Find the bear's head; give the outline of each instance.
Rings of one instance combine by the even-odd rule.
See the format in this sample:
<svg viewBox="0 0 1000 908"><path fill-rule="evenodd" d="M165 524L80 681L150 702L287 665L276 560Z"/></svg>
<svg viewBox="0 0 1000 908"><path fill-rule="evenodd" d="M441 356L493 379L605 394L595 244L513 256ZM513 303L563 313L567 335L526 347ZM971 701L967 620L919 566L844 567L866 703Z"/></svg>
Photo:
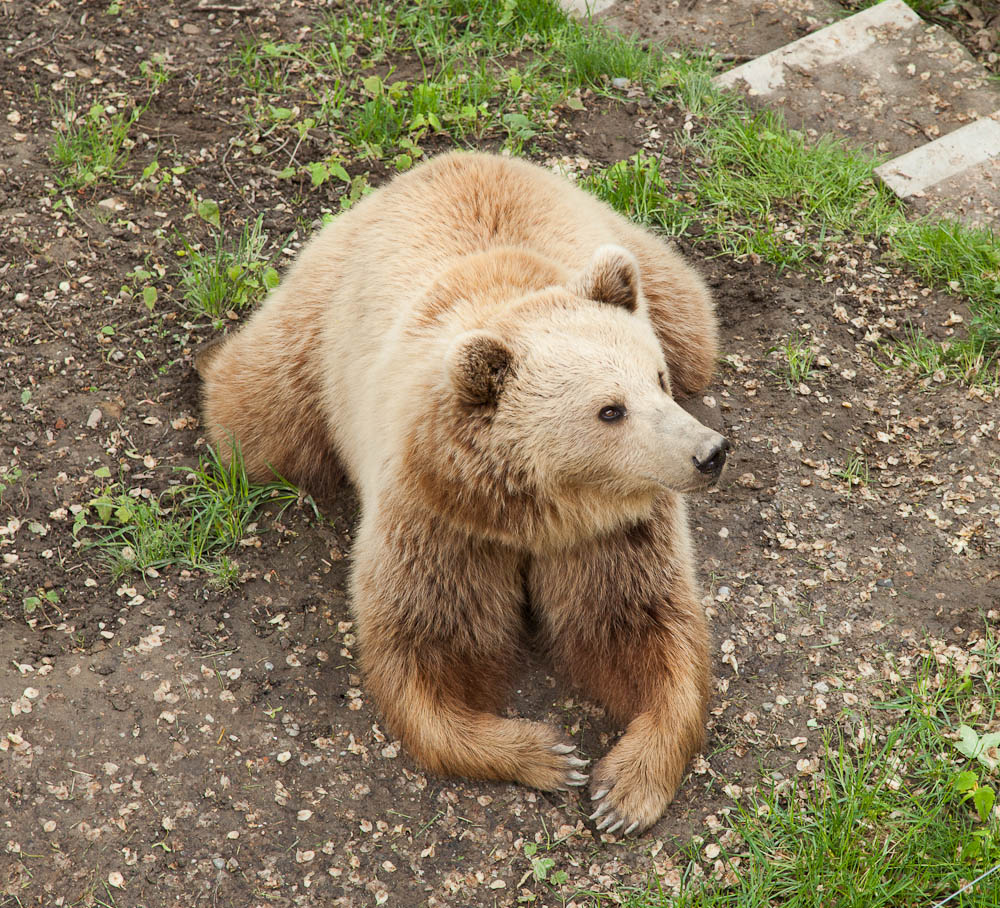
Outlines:
<svg viewBox="0 0 1000 908"><path fill-rule="evenodd" d="M444 375L452 416L445 434L430 442L436 447L434 478L442 506L463 522L497 537L528 544L569 543L643 518L662 494L703 490L719 479L730 443L684 411L673 399L664 353L650 322L635 258L622 247L600 247L585 270L564 284L535 291L509 303L493 321L453 338L445 358Z"/></svg>

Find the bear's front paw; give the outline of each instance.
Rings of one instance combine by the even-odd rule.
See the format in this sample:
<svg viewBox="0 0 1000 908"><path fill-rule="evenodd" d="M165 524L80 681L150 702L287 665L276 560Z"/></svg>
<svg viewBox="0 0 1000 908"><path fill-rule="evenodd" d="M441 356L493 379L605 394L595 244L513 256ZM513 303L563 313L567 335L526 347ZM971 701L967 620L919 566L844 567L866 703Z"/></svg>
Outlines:
<svg viewBox="0 0 1000 908"><path fill-rule="evenodd" d="M489 752L491 771L482 774L496 778L508 778L539 790L552 791L584 786L589 779L582 771L589 762L575 755L576 747L561 740L557 731L544 723L521 720L503 720L498 727L502 732Z"/></svg>
<svg viewBox="0 0 1000 908"><path fill-rule="evenodd" d="M633 753L627 735L595 768L591 785L591 794L596 809L589 819L597 821L597 831L627 835L645 830L658 820L672 799L676 787L662 772L658 772L641 755Z"/></svg>

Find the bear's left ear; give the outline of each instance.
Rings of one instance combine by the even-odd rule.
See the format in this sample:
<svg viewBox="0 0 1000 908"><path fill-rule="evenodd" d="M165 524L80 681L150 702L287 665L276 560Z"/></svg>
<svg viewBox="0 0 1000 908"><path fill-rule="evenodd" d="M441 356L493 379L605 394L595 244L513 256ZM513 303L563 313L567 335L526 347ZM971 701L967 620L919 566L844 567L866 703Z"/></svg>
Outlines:
<svg viewBox="0 0 1000 908"><path fill-rule="evenodd" d="M499 398L505 378L513 365L513 354L501 338L485 330L474 330L458 336L451 345L446 356L446 367L453 386L460 399L465 403L473 405L495 404Z"/></svg>
<svg viewBox="0 0 1000 908"><path fill-rule="evenodd" d="M578 296L622 307L633 313L638 307L640 279L638 265L633 255L622 247L614 245L603 245L595 251L585 271L571 282L567 289Z"/></svg>

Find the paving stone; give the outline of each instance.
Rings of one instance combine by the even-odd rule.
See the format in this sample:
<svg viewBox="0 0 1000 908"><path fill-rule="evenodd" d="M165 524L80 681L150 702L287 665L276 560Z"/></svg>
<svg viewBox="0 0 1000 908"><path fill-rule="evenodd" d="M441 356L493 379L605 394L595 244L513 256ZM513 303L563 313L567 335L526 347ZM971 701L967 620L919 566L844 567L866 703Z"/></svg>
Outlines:
<svg viewBox="0 0 1000 908"><path fill-rule="evenodd" d="M596 15L602 12L614 4L614 0L560 0L560 5L569 13L574 16L583 17L590 15Z"/></svg>
<svg viewBox="0 0 1000 908"><path fill-rule="evenodd" d="M876 175L899 196L911 202L918 211L948 216L975 226L997 228L1000 224L1000 109L988 117L978 120L882 165L875 170Z"/></svg>
<svg viewBox="0 0 1000 908"><path fill-rule="evenodd" d="M997 91L990 86L987 74L958 41L940 28L925 24L902 0L886 1L716 77L717 84L744 89L756 103L781 110L790 126L805 129L811 134L832 133L894 157L992 112L997 106Z"/></svg>

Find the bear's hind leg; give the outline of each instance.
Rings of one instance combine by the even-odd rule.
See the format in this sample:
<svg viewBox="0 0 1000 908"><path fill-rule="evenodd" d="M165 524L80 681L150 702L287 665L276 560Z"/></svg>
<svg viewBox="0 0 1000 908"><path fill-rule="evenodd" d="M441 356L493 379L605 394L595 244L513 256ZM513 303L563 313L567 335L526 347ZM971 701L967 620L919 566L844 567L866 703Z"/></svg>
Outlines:
<svg viewBox="0 0 1000 908"><path fill-rule="evenodd" d="M343 475L330 440L320 401L320 384L310 347L316 326L311 326L291 307L280 307L282 289L278 290L241 330L203 350L196 363L203 382L203 408L206 427L224 462L228 462L235 447L239 450L248 476L254 481L270 481L276 474L319 496L329 495L338 485Z"/></svg>
<svg viewBox="0 0 1000 908"><path fill-rule="evenodd" d="M707 627L691 573L685 512L681 500L672 495L661 503L655 516L647 522L547 558L534 559L529 575L530 591L545 641L557 668L628 727L624 735L592 771L591 786L599 828L628 833L647 828L659 818L679 787L688 762L703 744L710 677Z"/></svg>
<svg viewBox="0 0 1000 908"><path fill-rule="evenodd" d="M545 791L585 784L584 764L557 730L543 723L499 717L522 643L521 579L519 558L500 548L457 539L437 526L415 534L413 527L394 524L390 508L379 531L363 524L356 547L354 594L366 687L390 727L420 764L437 773L475 778L514 781Z"/></svg>

